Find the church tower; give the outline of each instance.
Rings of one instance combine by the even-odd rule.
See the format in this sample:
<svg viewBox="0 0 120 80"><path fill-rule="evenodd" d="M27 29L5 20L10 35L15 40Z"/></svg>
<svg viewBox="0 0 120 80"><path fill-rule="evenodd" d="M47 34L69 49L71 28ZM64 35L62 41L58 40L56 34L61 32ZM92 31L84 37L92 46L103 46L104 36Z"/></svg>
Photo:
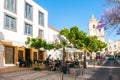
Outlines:
<svg viewBox="0 0 120 80"><path fill-rule="evenodd" d="M88 36L97 36L99 38L97 39L103 42L105 42L104 28L97 29L98 23L98 22L95 18L93 14L88 24Z"/></svg>

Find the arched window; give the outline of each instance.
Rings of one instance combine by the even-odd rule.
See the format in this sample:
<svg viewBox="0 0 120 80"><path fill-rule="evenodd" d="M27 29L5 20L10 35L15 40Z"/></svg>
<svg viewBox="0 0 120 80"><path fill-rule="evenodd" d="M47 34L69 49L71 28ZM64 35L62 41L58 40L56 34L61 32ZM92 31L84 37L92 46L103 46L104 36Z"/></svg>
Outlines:
<svg viewBox="0 0 120 80"><path fill-rule="evenodd" d="M101 29L99 29L99 32L101 32Z"/></svg>
<svg viewBox="0 0 120 80"><path fill-rule="evenodd" d="M95 29L95 25L93 25L93 29Z"/></svg>

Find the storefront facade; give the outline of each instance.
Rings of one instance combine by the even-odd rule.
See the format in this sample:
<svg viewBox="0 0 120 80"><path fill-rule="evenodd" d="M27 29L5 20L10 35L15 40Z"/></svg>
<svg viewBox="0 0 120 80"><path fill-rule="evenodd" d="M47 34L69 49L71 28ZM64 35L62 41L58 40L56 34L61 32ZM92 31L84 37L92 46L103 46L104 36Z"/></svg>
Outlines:
<svg viewBox="0 0 120 80"><path fill-rule="evenodd" d="M39 50L31 48L26 48L23 46L19 47L21 46L13 46L11 42L7 43L9 42L0 42L0 64L1 62L0 67L1 68L13 66L17 66L17 63L20 57L23 57L25 61L29 58L31 59L33 65L35 60L40 60L44 61L46 58L46 51L45 50L43 51L44 50Z"/></svg>
<svg viewBox="0 0 120 80"><path fill-rule="evenodd" d="M0 3L1 7L0 8L0 20L1 18L0 25L0 68L12 66L16 66L16 64L21 56L22 57L23 57L26 62L27 58L30 58L32 62L37 58L38 59L39 54L40 50L32 49L25 45L25 41L27 40L27 37L33 38L40 37L42 39L47 41L48 29L48 12L40 6L37 4L32 0L1 0ZM44 59L43 54L46 51L42 51L42 59ZM11 5L13 6L10 6Z"/></svg>

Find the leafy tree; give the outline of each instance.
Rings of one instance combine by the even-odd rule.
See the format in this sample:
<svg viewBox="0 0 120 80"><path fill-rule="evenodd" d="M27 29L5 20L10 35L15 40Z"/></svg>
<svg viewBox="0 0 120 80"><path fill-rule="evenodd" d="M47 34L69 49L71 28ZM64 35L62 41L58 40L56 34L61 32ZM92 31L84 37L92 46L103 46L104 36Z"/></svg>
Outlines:
<svg viewBox="0 0 120 80"><path fill-rule="evenodd" d="M27 41L25 41L25 44L30 47L32 48L39 49L45 45L47 43L38 37L37 38L33 38L27 37Z"/></svg>
<svg viewBox="0 0 120 80"><path fill-rule="evenodd" d="M65 28L60 31L60 34L65 36L66 37L69 42L70 40L70 44L73 44L73 47L76 48L81 49L84 45L84 40L86 36L86 33L82 32L84 31L79 30L77 26L74 26L69 29L71 30L65 29ZM67 35L66 36L66 34L67 34Z"/></svg>
<svg viewBox="0 0 120 80"><path fill-rule="evenodd" d="M117 34L120 34L120 0L107 0L107 1L110 6L110 7L106 9L104 13L101 17L100 23L103 24L98 27L104 27L106 29L113 28L111 29L116 29L117 30Z"/></svg>
<svg viewBox="0 0 120 80"><path fill-rule="evenodd" d="M66 57L65 47L67 46L67 41L66 40L62 40L61 45L62 43L63 49L63 61L65 61Z"/></svg>
<svg viewBox="0 0 120 80"><path fill-rule="evenodd" d="M49 50L53 49L54 47L55 49L55 44L51 43L48 43L44 45L44 49Z"/></svg>
<svg viewBox="0 0 120 80"><path fill-rule="evenodd" d="M90 37L86 37L84 40L84 47L83 45L84 50L86 50L88 52L93 52L95 49L95 43L94 38Z"/></svg>
<svg viewBox="0 0 120 80"><path fill-rule="evenodd" d="M27 37L27 40L25 42L26 45L32 48L39 49L43 47L45 49L49 50L54 48L54 44L48 43L45 42L47 41L40 39L42 38L36 37L38 38L33 38Z"/></svg>
<svg viewBox="0 0 120 80"><path fill-rule="evenodd" d="M107 44L103 42L98 40L97 43L98 47L96 51L98 51L99 48L101 50L107 47Z"/></svg>
<svg viewBox="0 0 120 80"><path fill-rule="evenodd" d="M85 32L79 30L78 33L76 40L75 39L77 46L77 48L82 49L82 48L86 50L88 48L85 48L85 42L84 44L86 37L87 37Z"/></svg>
<svg viewBox="0 0 120 80"><path fill-rule="evenodd" d="M85 42L86 47L89 51L90 52L94 52L98 51L99 48L101 50L106 47L106 44L103 42L99 40L98 40L96 36L92 36L94 37L88 37L86 38L84 44Z"/></svg>
<svg viewBox="0 0 120 80"><path fill-rule="evenodd" d="M69 30L67 28L63 28L60 32L60 34L66 36L64 37L68 38Z"/></svg>
<svg viewBox="0 0 120 80"><path fill-rule="evenodd" d="M106 47L106 44L105 43L98 40L96 36L91 37L87 36L86 37L86 33L80 30L79 30L77 26L74 26L70 28L70 30L67 29L63 29L59 32L66 37L67 35L67 40L71 41L69 42L72 43L74 48L85 50L89 53L95 52L99 50L100 49L101 50ZM65 50L63 46L63 51L64 55L63 56L65 55L64 49ZM62 42L61 44L63 44ZM66 44L65 45L66 47Z"/></svg>
<svg viewBox="0 0 120 80"><path fill-rule="evenodd" d="M55 47L59 48L63 48L63 61L65 61L66 57L66 52L65 47L67 47L68 43L66 37L64 36L59 37L62 38L60 40L60 44L56 44L58 45Z"/></svg>
<svg viewBox="0 0 120 80"><path fill-rule="evenodd" d="M83 48L86 48L83 50L85 50L89 53L91 54L93 52L98 52L96 51L101 50L106 47L106 44L105 43L98 40L96 36L90 37L89 36L85 38L84 44L85 44ZM92 56L89 57L92 58Z"/></svg>
<svg viewBox="0 0 120 80"><path fill-rule="evenodd" d="M76 40L78 34L78 30L79 31L77 26L74 26L70 28L69 39L69 40L73 45L73 47L76 47L76 42L77 38Z"/></svg>

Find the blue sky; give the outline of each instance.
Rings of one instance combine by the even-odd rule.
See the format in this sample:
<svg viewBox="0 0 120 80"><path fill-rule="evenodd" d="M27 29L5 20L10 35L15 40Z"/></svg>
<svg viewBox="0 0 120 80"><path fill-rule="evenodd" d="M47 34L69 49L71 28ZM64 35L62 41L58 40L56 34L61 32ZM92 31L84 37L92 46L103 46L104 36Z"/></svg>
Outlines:
<svg viewBox="0 0 120 80"><path fill-rule="evenodd" d="M48 25L52 26L53 27L58 30L60 30L64 28L68 28L68 29L72 27L73 26L78 26L80 30L81 30L87 33L88 31L88 23L93 13L95 17L98 21L99 20L101 15L104 11L105 7L105 0L34 0L34 1L46 10L48 11ZM108 39L115 40L113 41L118 40L120 39L120 36L116 35L115 31L107 30L109 31L105 31L106 41L108 41Z"/></svg>

